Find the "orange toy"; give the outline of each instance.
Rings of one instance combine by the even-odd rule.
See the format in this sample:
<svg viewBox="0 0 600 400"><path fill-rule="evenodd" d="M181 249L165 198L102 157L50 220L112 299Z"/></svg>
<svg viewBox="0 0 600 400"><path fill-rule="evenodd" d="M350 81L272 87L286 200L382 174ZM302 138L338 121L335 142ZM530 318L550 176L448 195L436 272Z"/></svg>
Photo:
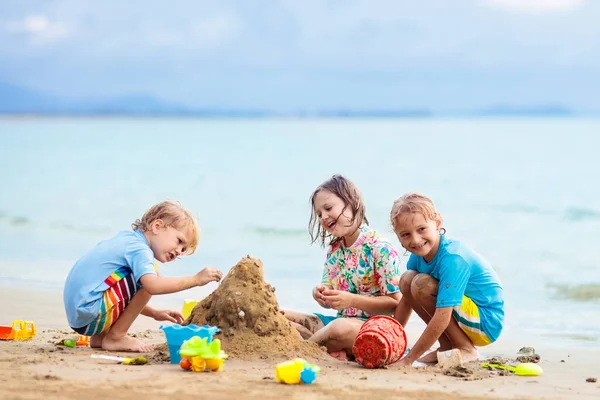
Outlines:
<svg viewBox="0 0 600 400"><path fill-rule="evenodd" d="M36 336L37 332L34 323L30 321L16 320L12 323L12 327L4 326L0 326L0 340L28 340L35 336Z"/></svg>
<svg viewBox="0 0 600 400"><path fill-rule="evenodd" d="M76 346L88 346L89 344L89 336L86 336L80 335L78 341L76 342Z"/></svg>

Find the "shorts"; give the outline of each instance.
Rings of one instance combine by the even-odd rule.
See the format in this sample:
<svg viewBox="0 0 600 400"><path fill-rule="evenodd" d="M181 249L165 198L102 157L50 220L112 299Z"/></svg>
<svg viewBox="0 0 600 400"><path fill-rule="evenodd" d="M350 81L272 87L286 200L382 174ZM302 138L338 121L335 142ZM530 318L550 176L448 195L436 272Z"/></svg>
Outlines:
<svg viewBox="0 0 600 400"><path fill-rule="evenodd" d="M113 285L108 288L103 294L100 312L96 319L86 326L79 328L71 328L80 335L91 336L98 335L105 331L114 324L133 297L137 289L135 279L132 273L120 277L116 280L113 273Z"/></svg>
<svg viewBox="0 0 600 400"><path fill-rule="evenodd" d="M314 313L322 322L325 326L332 322L334 320L341 317L336 316L332 316L320 314L318 313Z"/></svg>
<svg viewBox="0 0 600 400"><path fill-rule="evenodd" d="M491 344L492 342L482 328L481 325L478 307L473 300L466 296L463 296L462 304L458 306L453 307L453 315L461 328L475 346L485 346Z"/></svg>
<svg viewBox="0 0 600 400"><path fill-rule="evenodd" d="M314 315L318 317L322 322L325 326L332 322L333 321L339 318L354 318L364 321L362 322L366 321L366 318L346 317L342 317L337 315L333 316L324 315L319 313L314 313Z"/></svg>

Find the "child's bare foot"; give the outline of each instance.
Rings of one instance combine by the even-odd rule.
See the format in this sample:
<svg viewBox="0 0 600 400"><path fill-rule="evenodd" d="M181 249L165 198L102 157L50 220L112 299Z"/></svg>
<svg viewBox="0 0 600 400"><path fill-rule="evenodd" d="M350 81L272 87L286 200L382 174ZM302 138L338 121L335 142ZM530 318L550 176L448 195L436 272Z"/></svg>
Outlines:
<svg viewBox="0 0 600 400"><path fill-rule="evenodd" d="M438 363L438 352L443 352L449 350L450 350L450 348L446 349L439 348L429 353L417 360L418 362L428 364L434 364Z"/></svg>
<svg viewBox="0 0 600 400"><path fill-rule="evenodd" d="M476 348L472 347L474 348L468 349L460 349L461 355L461 356L463 363L466 363L479 360L479 354Z"/></svg>
<svg viewBox="0 0 600 400"><path fill-rule="evenodd" d="M128 335L114 337L116 336L107 335L103 338L102 343L102 347L104 350L115 351L120 351L141 352L139 353L149 352L153 350L154 346L145 343L137 339L127 336Z"/></svg>
<svg viewBox="0 0 600 400"><path fill-rule="evenodd" d="M102 346L103 336L99 335L94 335L96 336L91 336L90 339L89 343L91 348L101 348Z"/></svg>
<svg viewBox="0 0 600 400"><path fill-rule="evenodd" d="M439 359L435 361L440 365L448 365L448 361L450 364L459 363L467 363L479 360L479 354L476 348L472 348L464 349L453 349L450 351L443 351L439 349L436 351L428 354L428 356L435 353L438 358Z"/></svg>
<svg viewBox="0 0 600 400"><path fill-rule="evenodd" d="M346 351L342 350L339 351L331 352L328 353L332 356L332 357L338 360L343 361L349 361L348 355L347 355Z"/></svg>
<svg viewBox="0 0 600 400"><path fill-rule="evenodd" d="M438 362L437 354L441 350L437 349L429 353L417 360L418 362L426 364L434 364Z"/></svg>

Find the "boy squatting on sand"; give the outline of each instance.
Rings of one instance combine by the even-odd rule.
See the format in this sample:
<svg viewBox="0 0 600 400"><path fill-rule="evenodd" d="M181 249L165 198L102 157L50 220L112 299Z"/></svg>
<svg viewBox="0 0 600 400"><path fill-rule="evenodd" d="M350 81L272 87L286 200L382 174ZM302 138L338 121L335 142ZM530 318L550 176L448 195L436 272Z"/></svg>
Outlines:
<svg viewBox="0 0 600 400"><path fill-rule="evenodd" d="M68 321L73 330L82 335L91 336L90 346L107 350L143 352L151 351L154 347L127 335L128 330L140 314L153 318L158 321L183 322L183 316L177 311L155 309L147 305L152 295L174 293L222 279L222 272L213 268L206 268L191 277L161 277L154 259L162 263L171 262L180 256L194 254L199 238L199 228L191 213L176 202L164 201L148 209L141 219L132 224L132 231L121 231L115 236L99 243L75 263L66 280L64 291L64 302Z"/></svg>

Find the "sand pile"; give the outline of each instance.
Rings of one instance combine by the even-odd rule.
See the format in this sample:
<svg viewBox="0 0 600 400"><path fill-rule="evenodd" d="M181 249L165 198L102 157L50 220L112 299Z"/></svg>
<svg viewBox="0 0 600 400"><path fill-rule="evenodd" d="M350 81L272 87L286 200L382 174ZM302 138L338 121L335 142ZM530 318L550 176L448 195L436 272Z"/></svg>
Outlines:
<svg viewBox="0 0 600 400"><path fill-rule="evenodd" d="M263 266L260 260L247 256L232 268L215 291L196 305L190 316L183 324L210 325L218 327L221 331L217 336L222 342L222 347L227 354L235 358L246 359L286 359L298 357L310 359L320 359L327 358L327 354L315 344L304 341L296 330L290 327L287 320L281 313L274 293L276 289L264 281Z"/></svg>

